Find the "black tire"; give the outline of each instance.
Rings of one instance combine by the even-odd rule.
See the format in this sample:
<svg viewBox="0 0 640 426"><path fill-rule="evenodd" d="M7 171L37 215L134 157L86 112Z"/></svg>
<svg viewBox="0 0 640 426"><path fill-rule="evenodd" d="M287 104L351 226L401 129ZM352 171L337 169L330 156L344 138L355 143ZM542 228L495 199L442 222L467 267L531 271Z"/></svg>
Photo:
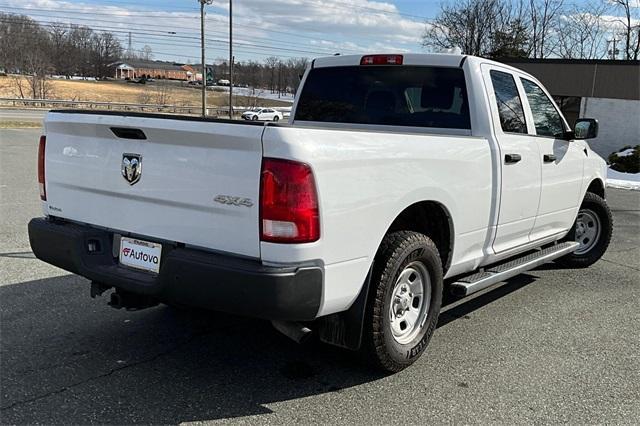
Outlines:
<svg viewBox="0 0 640 426"><path fill-rule="evenodd" d="M274 122L277 122L279 120L279 116L275 115L273 119Z"/></svg>
<svg viewBox="0 0 640 426"><path fill-rule="evenodd" d="M253 116L252 116L251 120L254 121L255 121L259 118L255 115Z"/></svg>
<svg viewBox="0 0 640 426"><path fill-rule="evenodd" d="M362 354L366 361L375 367L390 372L397 372L411 365L424 352L435 329L442 301L443 273L441 261L438 250L432 240L420 233L409 231L398 231L386 235L376 255L373 267L371 283L364 320ZM390 316L392 312L391 300L399 285L398 281L402 272L414 265L423 265L430 282L429 291L425 288L422 302L426 306L426 296L429 295L428 310L421 326L406 337L412 339L404 344L397 340L392 329ZM414 299L410 302L413 306Z"/></svg>
<svg viewBox="0 0 640 426"><path fill-rule="evenodd" d="M597 240L588 250L582 253L575 252L565 256L556 261L563 266L574 268L584 268L590 266L601 258L608 248L613 232L613 220L611 212L605 200L596 194L587 192L579 210L578 217L579 219L582 212L591 212L595 214L599 222L600 231L598 235ZM578 230L578 218L577 220L572 229L563 241L579 241Z"/></svg>

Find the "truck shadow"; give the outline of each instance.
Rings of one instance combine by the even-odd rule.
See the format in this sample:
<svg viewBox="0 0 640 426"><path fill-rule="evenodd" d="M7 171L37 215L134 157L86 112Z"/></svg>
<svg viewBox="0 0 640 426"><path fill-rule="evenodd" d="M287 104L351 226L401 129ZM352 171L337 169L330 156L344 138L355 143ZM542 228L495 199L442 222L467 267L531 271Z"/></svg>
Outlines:
<svg viewBox="0 0 640 426"><path fill-rule="evenodd" d="M275 331L268 322L206 312L181 311L163 306L137 312L117 311L106 306L106 299L90 300L87 280L68 275L0 287L0 342L2 365L0 376L2 387L0 406L2 423L18 424L51 423L81 424L98 423L128 424L135 423L174 424L187 421L201 421L272 413L268 404L319 394L336 392L365 383L384 379L385 375L366 369L352 353L321 344L297 345ZM521 275L508 285L447 310L441 317L440 327L533 282L535 277Z"/></svg>

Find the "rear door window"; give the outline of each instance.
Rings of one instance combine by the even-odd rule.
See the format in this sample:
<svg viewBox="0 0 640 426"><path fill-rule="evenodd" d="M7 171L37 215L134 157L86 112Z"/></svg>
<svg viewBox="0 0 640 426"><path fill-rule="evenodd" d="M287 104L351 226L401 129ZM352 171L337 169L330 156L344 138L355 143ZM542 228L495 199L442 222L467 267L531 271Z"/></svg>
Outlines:
<svg viewBox="0 0 640 426"><path fill-rule="evenodd" d="M469 109L463 69L458 68L419 66L350 66L319 68L311 70L304 84L296 110L295 120L321 122L385 125L464 129L470 129Z"/></svg>
<svg viewBox="0 0 640 426"><path fill-rule="evenodd" d="M490 74L497 105L502 130L506 133L518 133L527 134L527 129L526 122L522 104L514 78L511 74L504 72L492 70Z"/></svg>

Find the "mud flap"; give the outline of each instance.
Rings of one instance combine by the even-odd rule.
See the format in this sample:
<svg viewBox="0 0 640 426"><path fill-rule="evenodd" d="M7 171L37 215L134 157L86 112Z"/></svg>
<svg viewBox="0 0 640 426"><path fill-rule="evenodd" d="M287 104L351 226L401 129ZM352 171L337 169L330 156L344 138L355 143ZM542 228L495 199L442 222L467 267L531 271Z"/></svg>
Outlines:
<svg viewBox="0 0 640 426"><path fill-rule="evenodd" d="M368 274L358 296L352 305L348 310L323 317L318 321L318 335L320 340L325 343L351 350L357 350L361 347L364 317L370 285L371 277L371 268Z"/></svg>

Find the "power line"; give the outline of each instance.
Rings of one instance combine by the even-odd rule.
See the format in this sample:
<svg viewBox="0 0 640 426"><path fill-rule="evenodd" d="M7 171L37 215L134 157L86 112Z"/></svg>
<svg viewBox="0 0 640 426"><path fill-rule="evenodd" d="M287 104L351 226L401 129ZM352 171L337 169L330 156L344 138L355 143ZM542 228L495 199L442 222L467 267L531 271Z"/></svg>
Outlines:
<svg viewBox="0 0 640 426"><path fill-rule="evenodd" d="M285 55L281 54L268 53L242 49L236 49L239 53L252 54L263 56L274 56L282 58L297 58L298 56ZM190 47L197 48L197 45L193 44L174 44L154 41L155 44L168 46L183 47ZM163 52L156 51L153 53L171 56L198 58L194 56L173 53ZM36 22L28 25L39 25L45 27L52 27L57 23L52 23L44 24ZM133 31L121 31L111 30L112 33L122 33L127 34L130 32L133 34L146 34ZM16 22L13 20L6 20L0 19L0 22ZM216 51L226 52L226 50L220 49L216 49ZM157 35L149 35L153 37ZM271 50L278 50L276 49L268 49ZM25 22L20 24L26 24Z"/></svg>
<svg viewBox="0 0 640 426"><path fill-rule="evenodd" d="M66 8L63 12L55 9L37 8L39 9L1 5L9 9L25 11L28 15L49 17L50 18L83 19L61 15L54 16L50 15L46 15L33 12L51 12L59 14L89 15L94 16L108 16L124 20L128 18L144 18L142 17L161 19L197 19L196 15L191 16L143 15L123 15L114 10L114 13L92 12L80 9L74 9ZM297 36L296 37L309 39L317 41L319 37L307 36L297 33L264 28L246 24L236 23L235 26L272 33ZM208 16L207 19L219 22L228 22L221 18L216 16ZM344 42L333 39L328 39L324 38L319 41L335 42L339 44ZM113 21L108 21L90 18L94 21L114 23ZM167 25L160 25L144 24L147 25L165 28ZM341 49L346 51L357 52L352 49ZM127 22L114 22L125 24Z"/></svg>
<svg viewBox="0 0 640 426"><path fill-rule="evenodd" d="M253 47L261 49L276 50L282 50L292 52L312 54L323 55L329 54L329 51L309 50L295 49L277 46L271 47L267 45L248 42L245 41L237 43L237 45ZM83 21L100 22L105 22L114 23L111 21L101 20L89 18L80 18L64 16L55 16L40 14L31 14L34 16L41 16L47 18L58 18L71 19ZM181 36L177 34L171 35L166 34L166 38L198 39L196 37ZM229 44L228 40L212 39L208 39L206 40L215 43ZM167 33L166 26L159 25L143 24L144 26L165 28L164 29L163 33ZM130 28L131 29L135 29L145 31L150 31L161 32L158 30L149 30L145 28ZM107 27L102 26L99 28L108 28L108 30L115 31ZM98 28L98 26L94 26L93 27Z"/></svg>
<svg viewBox="0 0 640 426"><path fill-rule="evenodd" d="M318 0L305 0L306 3L312 3L317 4L325 8L339 8L345 10L353 11L353 9L357 9L366 11L371 14L399 16L403 16L409 18L414 18L412 20L418 19L421 23L433 20L434 18L421 15L402 12L398 10L394 11L386 10L369 6L360 5L341 1L333 0L329 2ZM166 12L177 11L184 11L197 13L198 9L187 7L181 7L172 5ZM128 6L132 5L138 6L141 4L137 3L124 1L106 0L101 0L101 3L107 3ZM125 8L129 11L147 13L162 13L147 9L135 9ZM90 6L95 6L94 4L86 3L78 3ZM221 7L214 5L211 6L220 8Z"/></svg>
<svg viewBox="0 0 640 426"><path fill-rule="evenodd" d="M63 11L42 8L36 9L25 7L5 6L10 9L29 11L33 16L42 16L34 13L31 11L48 11L56 13L67 13L85 15L91 15L115 17L119 19L125 19L135 17L143 17L161 19L196 19L195 10L191 9L184 9L195 13L187 16L168 16L169 11L156 12L127 9L115 10L110 13L100 12L91 12L81 9L75 9L67 8ZM349 5L342 3L344 6L314 2L314 3L323 5L323 7L346 9L352 10L354 8L367 9L375 12L375 14L392 15L407 15L422 18L426 20L433 20L419 15L413 15L396 12L387 11L369 7L353 5ZM234 25L261 31L287 35L293 35L299 38L305 38L318 41L318 37L306 36L303 34L258 27L254 24L252 25L238 23ZM217 16L209 16L206 19L227 23L227 21ZM344 42L333 39L324 39L320 41L334 42L339 44ZM357 51L352 49L341 48L341 50L355 52ZM144 14L135 14L131 12L140 12ZM423 24L424 22L412 21L416 23ZM121 4L130 4L122 2ZM306 31L310 33L315 31ZM312 2L314 0L306 0Z"/></svg>
<svg viewBox="0 0 640 426"><path fill-rule="evenodd" d="M293 51L299 51L300 53L323 54L331 54L335 53L335 49L328 48L320 46L311 46L299 43L267 39L271 43L283 44L287 46L293 45L303 47L307 49L312 48L318 50L305 50L285 48L280 48L278 49ZM61 19L85 21L96 22L107 22L113 24L126 24L126 22L114 22L110 20L103 20L91 18L76 17L61 15L56 15L33 13L29 13L28 16L35 16L53 19ZM163 28L162 34L166 34L167 26L163 25L143 24L137 24L147 27L156 27ZM227 35L224 32L212 30L211 32L218 34ZM340 49L347 52L356 52L355 50L349 49ZM229 42L213 39L207 39L216 42ZM240 40L250 44L256 44L247 41L241 38ZM145 31L154 31L159 32L155 30L144 28ZM180 34L190 34L188 33L184 33L180 32ZM179 37L176 35L171 38ZM190 38L196 39L196 36ZM98 26L92 25L93 28ZM321 49L325 51L320 51Z"/></svg>
<svg viewBox="0 0 640 426"><path fill-rule="evenodd" d="M423 20L418 23L423 23L426 21L431 21L434 19L424 16L418 15L405 13L398 11L389 11L371 7L342 2L333 0L332 2L317 1L309 0L305 2L318 4L323 7L336 8L340 8L344 10L348 10L353 11L353 8L367 11L371 14L381 14L390 15L397 16L395 15L404 16L410 18L415 18ZM418 22L413 19L407 19L416 22Z"/></svg>

